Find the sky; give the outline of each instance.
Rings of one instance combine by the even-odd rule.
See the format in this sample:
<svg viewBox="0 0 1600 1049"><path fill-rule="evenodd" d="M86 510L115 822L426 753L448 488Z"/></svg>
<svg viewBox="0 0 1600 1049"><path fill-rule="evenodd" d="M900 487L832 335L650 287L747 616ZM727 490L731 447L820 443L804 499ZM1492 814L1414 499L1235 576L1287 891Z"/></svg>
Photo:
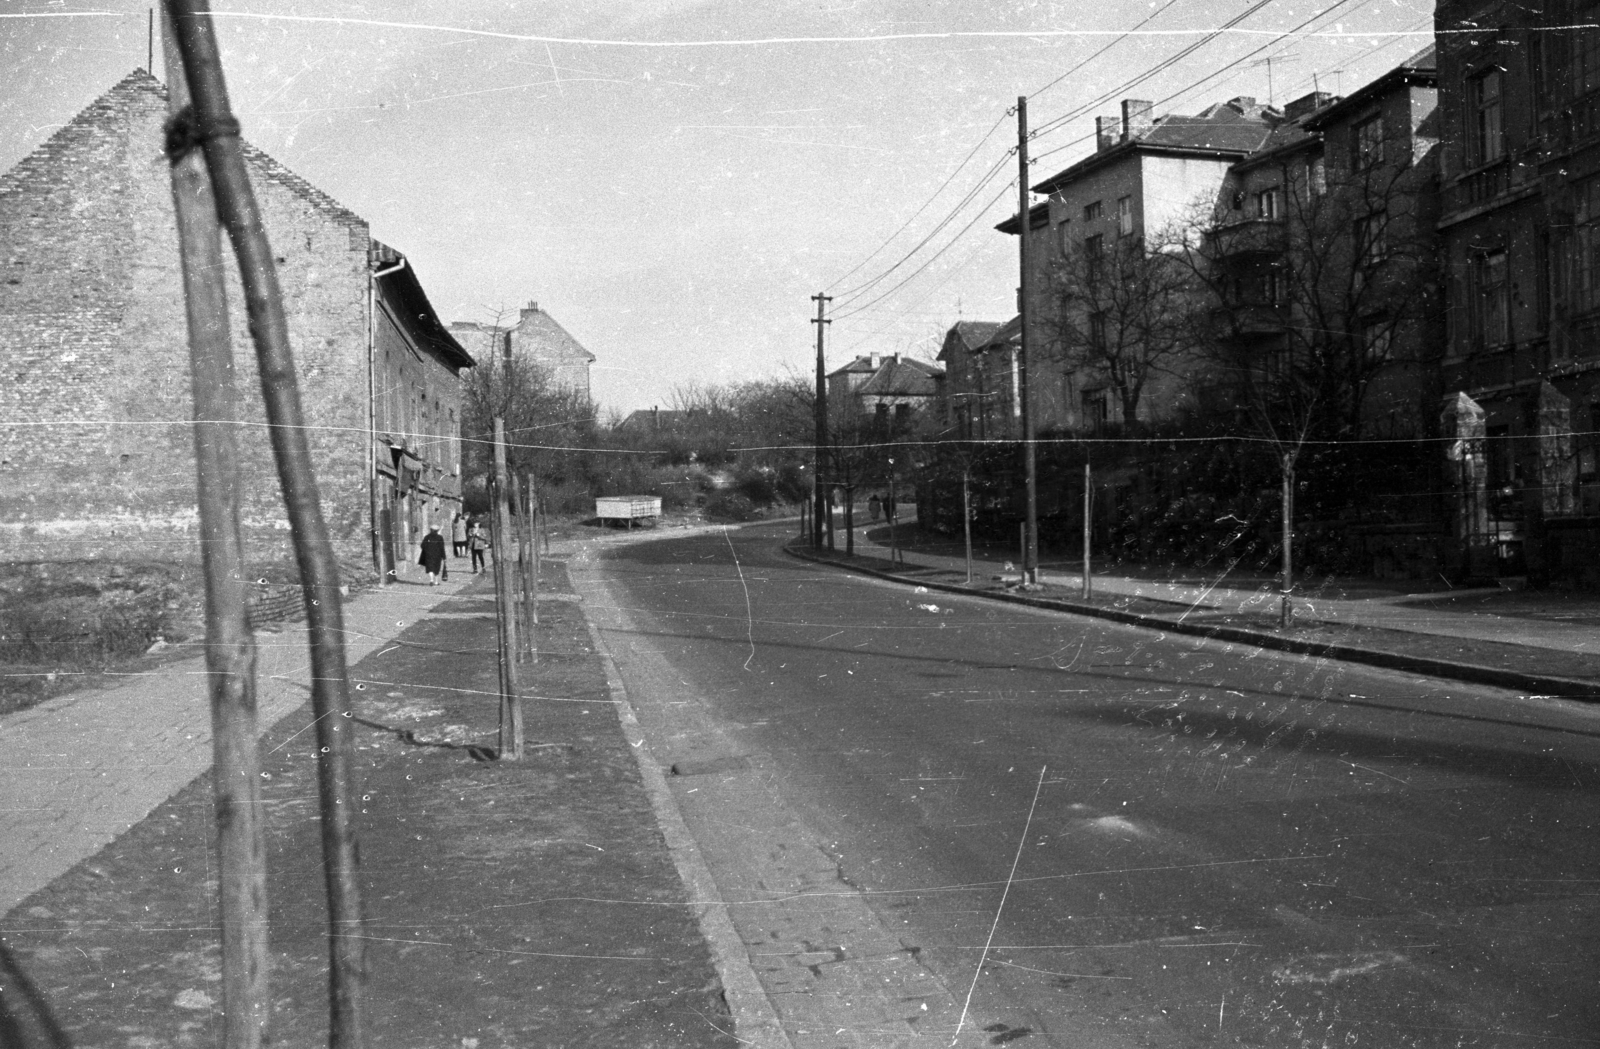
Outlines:
<svg viewBox="0 0 1600 1049"><path fill-rule="evenodd" d="M1092 152L1094 116L1115 114L1120 98L1155 100L1155 114L1190 113L1243 94L1282 103L1318 88L1347 94L1430 43L1433 3L1420 0L1009 0L795 0L383 0L225 0L213 4L232 101L248 139L368 221L373 236L407 254L442 318L492 322L535 300L596 356L591 385L603 413L669 405L683 388L811 373L815 357L814 294L829 293L828 368L873 351L933 358L944 331L959 320L1005 320L1015 312L1016 241L992 228L1017 208L1016 98L1027 95L1033 183ZM0 171L9 168L147 57L147 1L0 0Z"/></svg>

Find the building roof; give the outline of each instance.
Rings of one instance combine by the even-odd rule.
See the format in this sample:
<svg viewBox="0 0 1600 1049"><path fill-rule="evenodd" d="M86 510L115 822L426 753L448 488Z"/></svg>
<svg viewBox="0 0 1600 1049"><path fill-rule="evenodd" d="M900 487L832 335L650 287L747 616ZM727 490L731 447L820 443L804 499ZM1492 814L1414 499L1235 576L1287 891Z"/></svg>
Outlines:
<svg viewBox="0 0 1600 1049"><path fill-rule="evenodd" d="M1020 313L1001 325L984 345L979 348L980 352L998 348L1009 348L1020 341L1021 333L1021 318Z"/></svg>
<svg viewBox="0 0 1600 1049"><path fill-rule="evenodd" d="M867 356L858 356L849 363L827 374L828 378L854 373L870 373L876 371L882 364L874 364L871 358Z"/></svg>
<svg viewBox="0 0 1600 1049"><path fill-rule="evenodd" d="M1032 187L1035 193L1047 194L1097 168L1134 154L1225 156L1242 156L1259 149L1281 118L1277 111L1246 95L1213 105L1193 116L1168 115L1158 118L1145 127L1131 129L1123 141L1096 152Z"/></svg>
<svg viewBox="0 0 1600 1049"><path fill-rule="evenodd" d="M952 337L958 340L969 353L975 351L985 343L1001 325L1002 322L982 321L959 321L947 331L944 342L937 357L941 361L946 360L948 351Z"/></svg>
<svg viewBox="0 0 1600 1049"><path fill-rule="evenodd" d="M397 319L404 322L414 338L438 352L445 361L458 370L475 366L475 360L448 331L438 318L423 289L415 270L403 254L373 239L371 255L381 273L374 278L381 292L390 297L396 308Z"/></svg>
<svg viewBox="0 0 1600 1049"><path fill-rule="evenodd" d="M1353 111L1365 107L1383 95L1397 88L1407 86L1437 86L1436 47L1430 44L1388 72L1336 103L1318 111L1307 118L1305 127L1314 131L1351 115Z"/></svg>
<svg viewBox="0 0 1600 1049"><path fill-rule="evenodd" d="M670 430L680 426L688 421L695 413L691 410L665 410L653 408L651 409L638 409L631 412L617 424L617 430L647 430L651 431Z"/></svg>
<svg viewBox="0 0 1600 1049"><path fill-rule="evenodd" d="M877 371L854 392L860 396L932 397L938 394L938 383L944 374L941 370L923 362L901 357L885 358Z"/></svg>

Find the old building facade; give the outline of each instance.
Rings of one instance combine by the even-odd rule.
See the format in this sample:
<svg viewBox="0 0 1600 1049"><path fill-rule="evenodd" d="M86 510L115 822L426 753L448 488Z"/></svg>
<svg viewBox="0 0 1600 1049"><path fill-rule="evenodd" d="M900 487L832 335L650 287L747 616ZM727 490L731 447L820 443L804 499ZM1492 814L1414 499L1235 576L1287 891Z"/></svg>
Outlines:
<svg viewBox="0 0 1600 1049"><path fill-rule="evenodd" d="M450 334L467 349L475 359L487 362L503 360L508 352L514 361L531 363L545 375L553 386L577 394L586 404L592 401L590 379L591 366L597 358L536 302L531 301L519 310L515 324L456 321L449 325Z"/></svg>
<svg viewBox="0 0 1600 1049"><path fill-rule="evenodd" d="M1442 127L1440 232L1450 311L1442 380L1446 396L1445 424L1459 440L1459 454L1451 461L1456 498L1454 524L1466 558L1479 560L1478 571L1600 584L1600 549L1595 526L1600 503L1600 287L1600 39L1594 4L1560 0L1531 7L1496 1L1443 0L1436 9Z"/></svg>
<svg viewBox="0 0 1600 1049"><path fill-rule="evenodd" d="M9 382L0 385L0 523L10 555L18 559L136 558L191 559L198 554L187 337L168 169L162 149L167 94L158 80L139 69L110 89L0 179L0 361ZM403 257L371 240L366 222L266 155L247 146L248 167L276 259L324 511L341 561L357 572L383 563L375 537L393 490L407 487L405 513L447 516L460 491L446 461L460 407L456 374L472 361L442 330ZM266 560L287 556L287 533L252 355L236 279L229 288L244 422L240 430L242 517L248 555ZM434 456L438 468L409 482L390 450L398 443ZM400 345L417 348L426 360L403 364Z"/></svg>

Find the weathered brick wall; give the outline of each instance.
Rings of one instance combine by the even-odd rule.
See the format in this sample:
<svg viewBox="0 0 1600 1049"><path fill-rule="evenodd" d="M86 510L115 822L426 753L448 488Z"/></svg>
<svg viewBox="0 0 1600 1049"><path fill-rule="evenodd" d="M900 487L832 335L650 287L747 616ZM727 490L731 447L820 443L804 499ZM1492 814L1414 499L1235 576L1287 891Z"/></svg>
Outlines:
<svg viewBox="0 0 1600 1049"><path fill-rule="evenodd" d="M151 76L138 71L110 91L0 179L0 270L0 418L0 540L14 559L198 557L186 326L167 164L161 153L165 92ZM250 169L279 270L324 511L342 558L358 564L368 551L365 398L367 224L254 149ZM288 536L237 279L230 279L229 295L245 421L240 433L242 516L250 557L283 556Z"/></svg>

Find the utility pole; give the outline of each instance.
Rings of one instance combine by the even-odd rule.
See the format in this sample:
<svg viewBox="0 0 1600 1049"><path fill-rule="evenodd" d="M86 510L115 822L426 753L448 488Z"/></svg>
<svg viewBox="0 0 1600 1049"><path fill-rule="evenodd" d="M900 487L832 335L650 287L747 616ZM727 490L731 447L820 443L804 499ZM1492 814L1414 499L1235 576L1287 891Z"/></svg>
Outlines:
<svg viewBox="0 0 1600 1049"><path fill-rule="evenodd" d="M826 304L832 301L832 297L819 293L811 297L817 304L817 316L811 320L817 326L816 339L816 369L814 405L815 415L815 440L814 511L812 525L812 548L820 549L822 544L824 514L831 515L827 502L827 492L823 477L823 467L827 437L827 402L825 382L824 327L832 321L825 317Z"/></svg>
<svg viewBox="0 0 1600 1049"><path fill-rule="evenodd" d="M1029 378L1030 368L1029 309L1030 289L1029 256L1030 222L1028 140L1026 96L1019 96L1017 103L1019 175L1019 257L1020 274L1019 293L1019 385L1021 404L1021 422L1026 494L1025 529L1022 574L1023 584L1038 584L1037 499L1037 476Z"/></svg>
<svg viewBox="0 0 1600 1049"><path fill-rule="evenodd" d="M509 489L503 417L495 416L494 421L494 451L491 496L493 519L491 532L493 567L497 608L500 699L499 756L501 760L521 761L523 755L523 723L516 669L517 641L513 590L514 582L511 562L513 542L509 502Z"/></svg>

